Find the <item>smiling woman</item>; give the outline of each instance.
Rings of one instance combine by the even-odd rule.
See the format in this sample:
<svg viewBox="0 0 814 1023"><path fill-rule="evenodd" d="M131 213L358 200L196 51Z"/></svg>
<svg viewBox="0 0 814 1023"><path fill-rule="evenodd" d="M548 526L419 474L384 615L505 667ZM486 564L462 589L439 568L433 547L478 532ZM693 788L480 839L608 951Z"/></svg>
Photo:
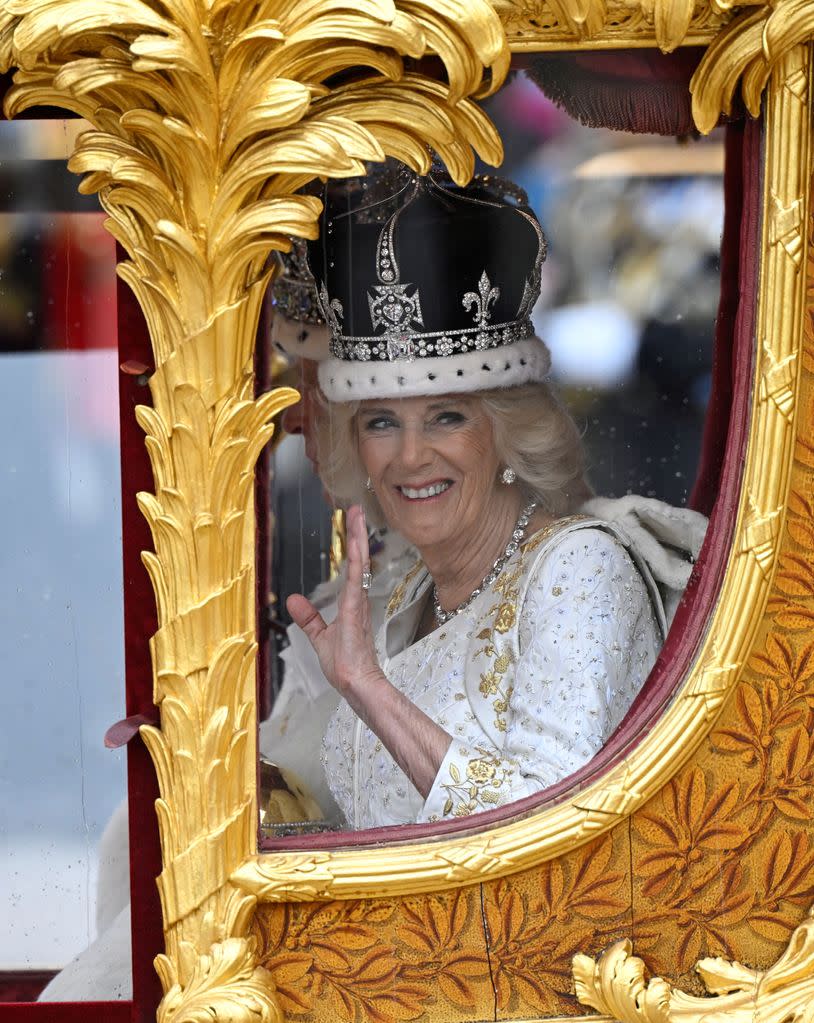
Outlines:
<svg viewBox="0 0 814 1023"><path fill-rule="evenodd" d="M331 355L318 372L329 406L320 419L319 461L323 480L336 499L361 502L416 549L420 558L391 594L382 628L374 635L365 587L370 557L363 509L353 506L349 518L348 571L335 619L330 622L301 594L289 599L289 611L313 645L326 678L342 698L326 729L321 757L333 796L350 828L363 828L463 817L529 796L571 774L597 752L623 718L654 663L667 629L664 605L648 565L623 529L581 510L589 494L579 431L546 382L551 357L527 318L539 290L545 243L538 222L516 191L490 178L461 190L440 178L411 178L395 193L347 212L327 206L322 242L314 246L311 260L331 338Z"/></svg>

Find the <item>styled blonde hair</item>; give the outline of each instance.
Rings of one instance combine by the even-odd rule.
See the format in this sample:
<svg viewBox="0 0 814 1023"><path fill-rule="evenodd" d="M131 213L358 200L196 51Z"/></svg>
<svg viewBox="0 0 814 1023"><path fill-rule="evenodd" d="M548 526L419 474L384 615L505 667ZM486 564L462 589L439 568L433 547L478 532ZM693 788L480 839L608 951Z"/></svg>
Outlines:
<svg viewBox="0 0 814 1023"><path fill-rule="evenodd" d="M575 423L547 382L542 381L509 388L473 392L467 396L479 401L492 426L495 449L502 464L511 467L528 499L535 499L551 516L558 517L574 512L593 492L585 478L585 458L580 434ZM370 520L382 525L383 516L375 495L365 489L366 476L358 452L356 418L361 402L330 403L326 401L317 421L317 440L321 479L339 505L362 503Z"/></svg>

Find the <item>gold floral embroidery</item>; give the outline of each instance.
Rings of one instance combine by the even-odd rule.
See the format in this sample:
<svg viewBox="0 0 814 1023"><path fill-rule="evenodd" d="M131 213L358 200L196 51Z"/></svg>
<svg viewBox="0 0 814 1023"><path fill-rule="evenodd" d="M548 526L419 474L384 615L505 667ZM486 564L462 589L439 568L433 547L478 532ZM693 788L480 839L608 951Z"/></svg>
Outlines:
<svg viewBox="0 0 814 1023"><path fill-rule="evenodd" d="M495 671L500 675L505 674L513 661L511 653L506 652L495 659Z"/></svg>
<svg viewBox="0 0 814 1023"><path fill-rule="evenodd" d="M416 576L424 567L423 561L418 560L409 570L401 582L394 589L389 599L386 609L386 618L389 618L400 609L404 601L407 591L409 585Z"/></svg>
<svg viewBox="0 0 814 1023"><path fill-rule="evenodd" d="M461 817L496 806L500 802L502 789L509 782L514 770L513 766L505 763L495 754L482 748L475 748L478 755L469 758L463 771L454 761L448 766L451 782L441 786L448 793L443 809L443 815Z"/></svg>
<svg viewBox="0 0 814 1023"><path fill-rule="evenodd" d="M494 588L503 599L491 607L488 614L495 616L491 627L484 629L478 634L478 638L486 641L484 646L475 652L474 659L484 656L492 661L491 666L480 676L479 691L484 698L497 697L491 704L496 713L494 725L498 732L506 733L507 725L504 715L508 709L512 688L505 678L513 663L513 656L511 650L499 650L494 635L508 633L516 621L519 591L518 584L524 573L525 558L522 552L518 564L502 573L495 582Z"/></svg>
<svg viewBox="0 0 814 1023"><path fill-rule="evenodd" d="M522 545L520 549L525 553L530 553L538 549L541 545L549 540L552 535L566 528L575 523L582 521L586 521L591 517L581 514L576 514L556 520L540 530Z"/></svg>
<svg viewBox="0 0 814 1023"><path fill-rule="evenodd" d="M516 619L516 604L507 601L501 604L498 609L498 613L495 622L495 629L501 633L507 633L513 626Z"/></svg>
<svg viewBox="0 0 814 1023"><path fill-rule="evenodd" d="M499 691L500 679L498 675L493 671L489 671L481 675L481 681L479 685L479 690L484 697L494 695Z"/></svg>
<svg viewBox="0 0 814 1023"><path fill-rule="evenodd" d="M525 563L525 553L521 552L518 563L510 570L508 568L499 576L494 585L495 591L504 599L490 609L490 614L496 612L493 627L493 631L503 634L509 632L515 624L517 617L517 604L519 593L518 584L524 573Z"/></svg>
<svg viewBox="0 0 814 1023"><path fill-rule="evenodd" d="M494 778L495 772L494 765L481 758L481 759L470 761L467 766L467 777L471 780L477 783L484 783L490 781Z"/></svg>
<svg viewBox="0 0 814 1023"><path fill-rule="evenodd" d="M480 693L485 697L494 696L499 697L491 704L496 713L494 725L498 732L506 732L506 721L504 715L508 709L508 705L512 690L511 684L507 685L505 677L514 660L509 652L504 652L494 660L492 668L486 672L482 673L479 688Z"/></svg>
<svg viewBox="0 0 814 1023"><path fill-rule="evenodd" d="M538 549L554 535L570 525L588 518L583 515L575 515L554 522L539 531L520 547L517 557L512 559L494 583L493 588L500 599L489 609L488 615L492 617L492 625L478 633L478 639L485 641L484 646L474 652L473 661L483 657L492 662L480 676L479 691L484 698L495 697L491 705L495 712L494 727L500 733L505 733L507 729L506 717L512 692L512 684L505 679L513 662L512 651L503 649L499 637L512 632L517 622L520 586L526 575L529 555Z"/></svg>

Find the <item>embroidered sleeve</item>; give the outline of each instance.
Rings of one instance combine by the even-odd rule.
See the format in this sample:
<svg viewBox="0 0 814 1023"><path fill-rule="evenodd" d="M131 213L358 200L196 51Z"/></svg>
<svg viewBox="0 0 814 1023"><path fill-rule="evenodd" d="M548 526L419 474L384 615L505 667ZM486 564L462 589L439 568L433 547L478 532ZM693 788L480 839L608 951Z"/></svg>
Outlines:
<svg viewBox="0 0 814 1023"><path fill-rule="evenodd" d="M475 724L467 737L454 737L419 819L425 821L479 812L520 799L549 786L577 770L597 752L621 720L650 671L660 645L659 632L645 584L622 545L601 529L589 528L572 531L556 541L534 570L519 616L519 659L512 654L505 621L515 622L510 600L519 590L505 587L488 631L482 632L490 657L484 660L477 693L468 693Z"/></svg>

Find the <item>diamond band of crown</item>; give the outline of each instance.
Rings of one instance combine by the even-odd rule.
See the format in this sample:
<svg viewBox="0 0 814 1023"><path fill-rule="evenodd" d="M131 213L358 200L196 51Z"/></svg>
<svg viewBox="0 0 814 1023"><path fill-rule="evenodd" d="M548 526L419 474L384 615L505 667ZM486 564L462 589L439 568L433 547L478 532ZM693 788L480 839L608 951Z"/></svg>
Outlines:
<svg viewBox="0 0 814 1023"><path fill-rule="evenodd" d="M530 318L506 324L501 324L427 333L409 332L363 337L333 336L330 343L331 354L338 359L360 362L375 361L411 361L416 358L444 357L455 354L476 351L485 351L514 343L534 335L534 329Z"/></svg>
<svg viewBox="0 0 814 1023"><path fill-rule="evenodd" d="M331 356L345 362L393 362L427 358L442 358L497 349L535 336L530 315L540 291L540 273L546 250L545 238L533 212L505 202L506 183L501 183L495 199L448 187L429 176L409 179L399 193L399 206L391 211L375 236L370 231L351 252L362 272L347 275L353 283L340 288L341 302L336 293L331 275L325 272L318 291L319 310L331 330ZM441 276L428 276L425 265L416 259L416 253L429 242L425 234L415 234L419 223L436 225L432 230L444 230L453 241L440 249L448 253ZM519 257L497 260L494 253L499 236L502 251L517 251ZM373 281L363 272L372 256ZM350 233L341 251L347 257ZM483 264L476 273L475 267L482 251ZM342 224L347 213L338 214L336 224ZM481 184L488 188L493 182L484 178ZM326 227L330 235L333 220ZM361 312L367 308L369 320Z"/></svg>

